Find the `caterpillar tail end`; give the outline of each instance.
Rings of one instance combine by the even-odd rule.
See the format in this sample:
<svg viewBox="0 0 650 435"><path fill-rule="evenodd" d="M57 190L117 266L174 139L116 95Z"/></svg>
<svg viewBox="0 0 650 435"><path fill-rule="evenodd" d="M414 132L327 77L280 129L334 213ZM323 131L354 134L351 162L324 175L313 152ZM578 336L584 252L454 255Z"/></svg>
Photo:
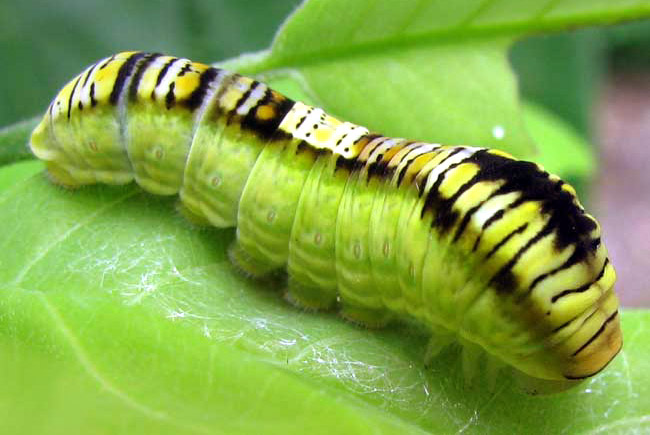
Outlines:
<svg viewBox="0 0 650 435"><path fill-rule="evenodd" d="M34 155L45 162L46 166L46 176L52 183L71 190L80 187L82 184L77 181L70 172L55 162L59 154L54 145L47 127L48 124L44 118L33 131L29 141L29 148Z"/></svg>

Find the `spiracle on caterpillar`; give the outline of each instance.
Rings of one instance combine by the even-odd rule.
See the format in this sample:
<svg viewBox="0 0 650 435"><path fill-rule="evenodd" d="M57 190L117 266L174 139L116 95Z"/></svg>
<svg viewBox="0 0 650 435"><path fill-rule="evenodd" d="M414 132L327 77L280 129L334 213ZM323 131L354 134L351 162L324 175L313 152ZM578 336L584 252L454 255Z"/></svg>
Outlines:
<svg viewBox="0 0 650 435"><path fill-rule="evenodd" d="M511 367L539 389L563 389L600 372L622 347L615 272L600 237L600 225L581 206L572 187L534 163L518 160L497 150L465 146L447 146L386 137L328 115L321 109L295 102L255 80L189 60L154 53L124 52L100 61L86 69L61 90L32 134L30 148L43 161L53 182L71 188L94 183L125 184L134 181L147 192L162 195L179 195L182 213L192 221L220 227L237 227L237 237L228 252L234 266L248 275L259 278L285 268L289 276L285 299L302 308L337 309L344 318L369 327L380 327L395 319L410 318L433 333L426 355L431 358L447 343L457 341L463 345L468 367L478 348L493 362Z"/></svg>

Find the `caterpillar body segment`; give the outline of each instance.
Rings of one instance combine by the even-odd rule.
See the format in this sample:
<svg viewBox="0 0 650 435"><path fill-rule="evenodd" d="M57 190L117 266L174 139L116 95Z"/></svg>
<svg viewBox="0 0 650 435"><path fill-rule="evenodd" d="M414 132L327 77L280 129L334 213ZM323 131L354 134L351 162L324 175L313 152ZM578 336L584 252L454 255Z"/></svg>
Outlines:
<svg viewBox="0 0 650 435"><path fill-rule="evenodd" d="M184 59L140 52L126 52L109 57L86 69L59 92L30 138L33 153L45 161L51 179L69 188L93 183L124 184L135 180L145 191L165 195L179 194L182 211L193 220L221 227L237 226L237 237L228 254L237 267L251 276L263 276L286 267L289 277L286 298L299 306L317 309L337 307L345 318L368 326L380 326L395 318L412 318L436 333L426 353L433 356L451 337L465 346L468 362L477 348L488 354L495 367L504 363L534 379L569 382L597 374L617 353L622 345L617 296L614 291L615 273L600 237L599 225L580 205L572 188L534 163L519 161L500 151L464 146L446 146L386 137L327 115L323 110L292 101L255 80Z"/></svg>

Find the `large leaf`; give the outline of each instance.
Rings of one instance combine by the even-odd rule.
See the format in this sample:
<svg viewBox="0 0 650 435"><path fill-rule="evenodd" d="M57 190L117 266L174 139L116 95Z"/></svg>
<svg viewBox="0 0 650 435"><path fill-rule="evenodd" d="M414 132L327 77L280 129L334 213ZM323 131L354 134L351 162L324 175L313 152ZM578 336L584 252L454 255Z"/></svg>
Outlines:
<svg viewBox="0 0 650 435"><path fill-rule="evenodd" d="M51 185L37 172L41 166L32 162L0 168L0 248L0 352L7 357L0 359L0 433L85 433L108 432L149 433L315 433L522 432L626 432L650 426L649 313L642 311L622 313L626 345L621 356L604 373L572 391L557 396L533 397L522 394L506 375L492 391L483 380L465 387L455 350L448 350L427 369L423 364L425 336L407 327L369 331L347 324L332 314L299 312L281 300L282 281L255 283L234 274L223 255L234 232L193 228L174 213L173 200L148 196L131 186L122 188L92 187L69 193ZM237 60L245 73L266 73L275 85L303 95L340 115L386 133L446 142L496 145L522 155L533 150L517 107L514 81L505 61L505 50L513 37L527 32L648 15L648 2L552 2L544 13L520 2L422 2L418 11L408 2L307 2L278 35L270 54ZM568 146L578 142L533 108L525 121L537 143L556 137ZM18 127L6 141L13 149L4 161L16 161L25 147ZM562 171L589 171L586 156L579 165ZM470 25L459 26L465 13Z"/></svg>
<svg viewBox="0 0 650 435"><path fill-rule="evenodd" d="M301 83L317 104L342 117L388 135L442 143L479 145L500 148L522 158L534 158L537 152L526 130L518 106L515 80L507 62L507 49L516 38L533 32L564 29L578 25L612 23L620 20L650 15L650 2L643 0L620 2L575 0L536 3L532 2L470 0L460 1L403 1L397 2L330 0L313 0L304 3L278 33L270 50L258 56L248 57L224 64L246 73L258 73L276 86L274 79L288 74Z"/></svg>

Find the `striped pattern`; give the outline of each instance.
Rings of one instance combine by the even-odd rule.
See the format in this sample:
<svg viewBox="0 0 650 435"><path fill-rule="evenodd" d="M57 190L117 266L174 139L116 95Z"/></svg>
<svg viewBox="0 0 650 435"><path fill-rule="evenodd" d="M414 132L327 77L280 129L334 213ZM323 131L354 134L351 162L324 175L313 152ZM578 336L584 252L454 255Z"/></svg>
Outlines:
<svg viewBox="0 0 650 435"><path fill-rule="evenodd" d="M228 253L236 266L247 274L261 276L286 267L290 278L286 298L299 306L324 309L337 307L345 318L370 326L380 326L394 318L408 316L427 326L433 333L456 336L458 340L481 346L491 358L496 358L533 377L550 380L572 380L590 377L605 367L621 348L622 342L614 284L616 277L600 235L599 224L583 210L572 187L534 163L520 161L500 151L462 146L445 146L371 134L366 128L338 120L320 109L290 100L255 80L185 59L139 52L124 52L90 66L61 90L31 137L32 151L47 163L49 176L58 184L71 187L94 183L124 184L134 180L150 193L180 196L180 208L191 220L220 227L237 226L237 239Z"/></svg>

